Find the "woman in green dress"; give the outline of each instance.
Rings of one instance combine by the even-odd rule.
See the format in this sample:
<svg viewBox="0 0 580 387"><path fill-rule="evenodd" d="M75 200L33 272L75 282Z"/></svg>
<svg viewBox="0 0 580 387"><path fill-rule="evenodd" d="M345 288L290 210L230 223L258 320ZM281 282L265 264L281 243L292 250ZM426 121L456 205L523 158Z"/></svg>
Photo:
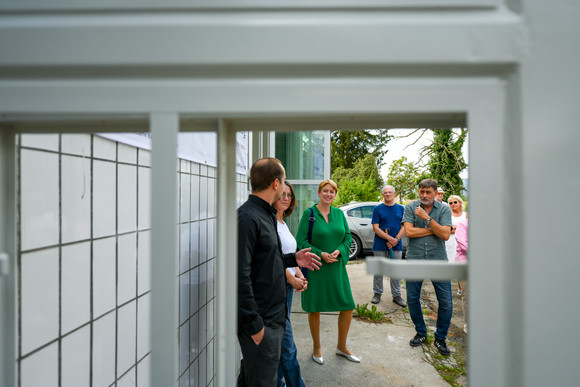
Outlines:
<svg viewBox="0 0 580 387"><path fill-rule="evenodd" d="M308 241L309 221L311 214L310 209L306 209L302 216L297 233L297 243L299 249L311 247L311 252L323 258L320 270L308 272L308 287L302 294L302 307L308 314L308 318L313 344L313 360L319 364L323 364L322 348L320 341L320 312L339 311L338 326L338 341L336 354L354 362L361 361L350 352L346 345L347 337L350 326L355 305L346 268L348 262L351 237L347 221L341 209L330 207L337 193L338 188L335 182L331 180L325 180L320 183L318 190L319 203L312 207L315 219L313 224L311 242Z"/></svg>

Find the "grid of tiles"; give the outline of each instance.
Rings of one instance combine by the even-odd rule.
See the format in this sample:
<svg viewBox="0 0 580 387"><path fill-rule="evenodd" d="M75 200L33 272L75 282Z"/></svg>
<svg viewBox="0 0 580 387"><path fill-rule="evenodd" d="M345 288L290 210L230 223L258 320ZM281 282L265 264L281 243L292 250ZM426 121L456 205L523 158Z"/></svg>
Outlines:
<svg viewBox="0 0 580 387"><path fill-rule="evenodd" d="M18 346L18 386L149 386L150 350L149 336L150 294L150 152L90 135L51 134L47 135L22 135L19 139L19 211ZM215 261L216 195L216 169L178 159L180 252L179 257L179 385L213 386L214 370Z"/></svg>

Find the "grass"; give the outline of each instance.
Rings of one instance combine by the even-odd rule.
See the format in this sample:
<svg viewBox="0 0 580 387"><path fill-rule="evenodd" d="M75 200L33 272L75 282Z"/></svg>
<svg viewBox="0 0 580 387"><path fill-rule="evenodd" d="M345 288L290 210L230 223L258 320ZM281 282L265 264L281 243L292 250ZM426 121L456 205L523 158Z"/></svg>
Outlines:
<svg viewBox="0 0 580 387"><path fill-rule="evenodd" d="M363 304L361 305L357 304L355 311L355 317L359 318L359 319L371 322L378 323L393 323L391 319L385 316L385 314L377 310L377 308L374 304L370 310L368 308L368 304Z"/></svg>

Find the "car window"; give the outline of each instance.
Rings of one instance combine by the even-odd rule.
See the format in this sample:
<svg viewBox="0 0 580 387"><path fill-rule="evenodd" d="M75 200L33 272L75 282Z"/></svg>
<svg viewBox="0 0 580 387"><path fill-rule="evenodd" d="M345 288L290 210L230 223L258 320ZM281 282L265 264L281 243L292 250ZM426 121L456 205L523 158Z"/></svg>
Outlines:
<svg viewBox="0 0 580 387"><path fill-rule="evenodd" d="M373 211L375 207L376 206L363 206L365 207L361 207L362 215L363 218L367 218L371 219L372 217Z"/></svg>
<svg viewBox="0 0 580 387"><path fill-rule="evenodd" d="M354 208L347 211L347 215L350 217L355 217L359 218L363 216L362 215L360 207L358 208Z"/></svg>

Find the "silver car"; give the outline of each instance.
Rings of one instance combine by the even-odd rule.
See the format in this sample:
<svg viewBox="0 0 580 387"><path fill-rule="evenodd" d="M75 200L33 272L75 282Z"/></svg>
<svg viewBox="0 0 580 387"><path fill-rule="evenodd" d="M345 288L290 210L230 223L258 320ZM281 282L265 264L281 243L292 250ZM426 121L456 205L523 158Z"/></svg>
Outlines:
<svg viewBox="0 0 580 387"><path fill-rule="evenodd" d="M352 202L339 207L345 214L352 238L352 242L350 248L349 260L354 259L364 253L371 253L375 234L371 223L373 211L376 206L381 202ZM407 238L403 235L403 257L404 257L407 244Z"/></svg>
<svg viewBox="0 0 580 387"><path fill-rule="evenodd" d="M352 237L352 241L350 249L349 259L354 259L364 252L371 253L375 234L373 230L371 222L374 208L381 202L352 202L339 207L345 214Z"/></svg>

